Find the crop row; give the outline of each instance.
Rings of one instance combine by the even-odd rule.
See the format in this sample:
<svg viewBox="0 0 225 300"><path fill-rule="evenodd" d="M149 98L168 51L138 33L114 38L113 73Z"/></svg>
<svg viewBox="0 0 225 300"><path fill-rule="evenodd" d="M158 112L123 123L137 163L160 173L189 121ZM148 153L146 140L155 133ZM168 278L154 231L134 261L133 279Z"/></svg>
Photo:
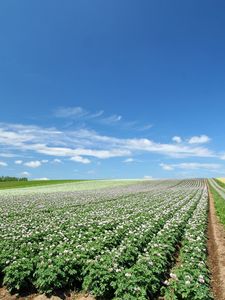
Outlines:
<svg viewBox="0 0 225 300"><path fill-rule="evenodd" d="M115 293L117 299L144 299L155 298L158 293L168 271L176 256L177 248L187 221L191 216L201 196L201 192L195 195L191 200L174 214L171 219L168 220L163 227L153 238L150 243L146 246L145 251L139 258L135 265L128 269L125 269L118 280L118 284Z"/></svg>
<svg viewBox="0 0 225 300"><path fill-rule="evenodd" d="M167 287L164 290L166 300L186 299L201 300L207 300L212 299L210 288L210 284L209 271L207 265L206 235L207 225L208 199L208 193L206 188L197 207L187 225L182 243L179 259L179 263L171 270L170 279L165 282Z"/></svg>
<svg viewBox="0 0 225 300"><path fill-rule="evenodd" d="M188 220L190 219L195 208L204 196L203 192L205 184L200 180L180 181L173 181L158 182L154 185L146 183L130 187L117 189L114 193L110 190L87 192L69 192L42 194L37 193L19 196L6 194L4 198L10 200L2 208L0 228L0 271L3 275L4 283L10 290L19 290L33 285L38 291L50 293L57 288L67 288L82 287L98 296L104 295L110 297L114 296L121 299L146 299L158 293L163 281L167 276Z"/></svg>

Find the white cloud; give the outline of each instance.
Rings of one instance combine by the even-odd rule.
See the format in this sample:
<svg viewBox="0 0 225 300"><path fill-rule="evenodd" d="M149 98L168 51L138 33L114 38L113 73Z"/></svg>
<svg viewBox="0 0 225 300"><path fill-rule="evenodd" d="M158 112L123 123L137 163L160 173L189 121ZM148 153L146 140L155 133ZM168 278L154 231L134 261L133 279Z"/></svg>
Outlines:
<svg viewBox="0 0 225 300"><path fill-rule="evenodd" d="M177 143L181 143L182 141L181 137L177 136L175 136L172 138L172 142L173 141Z"/></svg>
<svg viewBox="0 0 225 300"><path fill-rule="evenodd" d="M179 158L184 157L200 156L201 157L209 157L213 156L213 154L209 149L202 147L195 147L183 145L175 144L165 144L157 143L151 140L141 138L143 139L128 139L123 141L122 144L124 144L126 148L133 150L137 150L158 153L170 156Z"/></svg>
<svg viewBox="0 0 225 300"><path fill-rule="evenodd" d="M63 107L59 108L54 111L54 116L61 118L80 119L80 118L89 119L93 119L98 118L103 115L104 111L102 110L98 111L94 113L90 113L90 112L79 106L75 107Z"/></svg>
<svg viewBox="0 0 225 300"><path fill-rule="evenodd" d="M137 159L130 157L132 158L128 158L122 161L125 163L134 163L137 162L135 163L142 162L141 160Z"/></svg>
<svg viewBox="0 0 225 300"><path fill-rule="evenodd" d="M48 163L49 160L44 159L40 161L42 162L40 163Z"/></svg>
<svg viewBox="0 0 225 300"><path fill-rule="evenodd" d="M120 115L119 115L114 114L114 115L101 119L101 122L105 124L110 125L118 122L122 120L122 116Z"/></svg>
<svg viewBox="0 0 225 300"><path fill-rule="evenodd" d="M70 160L81 163L86 164L92 163L91 162L89 159L85 158L82 157L77 155L78 156L74 156L70 158Z"/></svg>
<svg viewBox="0 0 225 300"><path fill-rule="evenodd" d="M41 166L42 163L40 161L36 160L37 161L30 161L23 164L26 166L32 168L36 168L40 166Z"/></svg>
<svg viewBox="0 0 225 300"><path fill-rule="evenodd" d="M154 180L153 176L145 175L143 178L143 179L150 180Z"/></svg>
<svg viewBox="0 0 225 300"><path fill-rule="evenodd" d="M163 170L170 171L174 170L174 167L172 165L161 163L160 166L161 166Z"/></svg>
<svg viewBox="0 0 225 300"><path fill-rule="evenodd" d="M179 163L181 164L176 164L176 167L181 169L192 170L201 169L212 170L216 170L221 168L223 166L219 164L209 163Z"/></svg>
<svg viewBox="0 0 225 300"><path fill-rule="evenodd" d="M147 124L143 125L136 121L129 121L123 120L122 116L118 114L114 114L109 116L105 116L104 110L100 110L96 112L91 112L79 106L74 106L76 107L62 107L58 108L55 110L53 115L58 118L63 118L70 119L65 125L64 123L64 128L67 128L73 126L71 125L75 125L75 121L91 121L99 124L116 126L117 124L119 125L121 129L125 129L126 130L130 129L138 131L144 131L150 129L152 126L152 124Z"/></svg>
<svg viewBox="0 0 225 300"><path fill-rule="evenodd" d="M103 115L105 113L103 112L105 111L101 110L95 113L90 114L89 112L88 118L91 119L97 118Z"/></svg>
<svg viewBox="0 0 225 300"><path fill-rule="evenodd" d="M210 171L218 170L222 168L223 167L221 164L209 163L205 163L191 162L189 163L185 163L171 164L167 164L161 163L160 165L164 170L171 171L175 169L192 170L197 170L202 169Z"/></svg>
<svg viewBox="0 0 225 300"><path fill-rule="evenodd" d="M8 153L0 153L0 157L10 158L18 156L16 154Z"/></svg>
<svg viewBox="0 0 225 300"><path fill-rule="evenodd" d="M53 163L56 163L59 164L63 162L61 160L56 158L56 159L53 160Z"/></svg>
<svg viewBox="0 0 225 300"><path fill-rule="evenodd" d="M15 160L14 163L18 165L22 164L24 162L21 160Z"/></svg>
<svg viewBox="0 0 225 300"><path fill-rule="evenodd" d="M110 136L101 135L93 130L82 129L80 130L59 130L55 128L47 128L30 125L0 123L0 145L6 150L14 150L23 152L32 151L36 153L59 157L71 157L82 156L95 157L101 159L105 159L113 157L128 157L133 154L137 153L144 153L149 152L177 158L192 157L214 157L218 156L214 152L207 148L202 146L196 146L195 144L171 143L162 143L145 138L131 138L127 139Z"/></svg>
<svg viewBox="0 0 225 300"><path fill-rule="evenodd" d="M195 136L191 137L188 141L189 144L199 144L208 143L211 139L206 135L201 135L199 136Z"/></svg>
<svg viewBox="0 0 225 300"><path fill-rule="evenodd" d="M0 161L0 167L2 166L5 167L3 166L8 166L8 164L6 162Z"/></svg>
<svg viewBox="0 0 225 300"><path fill-rule="evenodd" d="M70 157L77 156L92 156L97 158L104 159L112 157L126 156L130 154L131 152L127 150L116 149L108 150L100 150L92 149L78 148L74 149L65 147L49 147L45 145L34 145L33 148L36 152L48 155L66 157L66 156Z"/></svg>
<svg viewBox="0 0 225 300"><path fill-rule="evenodd" d="M41 181L45 181L50 180L50 179L46 177L42 177L40 178L36 178L32 180Z"/></svg>
<svg viewBox="0 0 225 300"><path fill-rule="evenodd" d="M133 158L128 158L123 161L124 163L128 163L135 162L135 159Z"/></svg>
<svg viewBox="0 0 225 300"><path fill-rule="evenodd" d="M63 107L59 108L56 110L55 109L54 115L57 117L65 118L70 117L80 117L84 116L88 114L88 112L81 107L77 106L79 107L66 107L68 108Z"/></svg>
<svg viewBox="0 0 225 300"><path fill-rule="evenodd" d="M19 174L22 176L27 177L31 176L31 174L29 172L25 171Z"/></svg>
<svg viewBox="0 0 225 300"><path fill-rule="evenodd" d="M136 130L140 131L144 131L152 128L154 126L151 124L145 124L147 125L142 126Z"/></svg>

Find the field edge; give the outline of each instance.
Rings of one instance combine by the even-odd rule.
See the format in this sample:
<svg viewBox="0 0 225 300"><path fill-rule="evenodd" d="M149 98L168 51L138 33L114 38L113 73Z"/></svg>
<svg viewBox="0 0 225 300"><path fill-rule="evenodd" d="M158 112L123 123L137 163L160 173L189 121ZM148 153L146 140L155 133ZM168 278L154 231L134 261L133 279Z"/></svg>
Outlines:
<svg viewBox="0 0 225 300"><path fill-rule="evenodd" d="M225 300L225 270L223 266L225 265L225 259L224 255L225 251L225 231L222 224L220 223L216 214L214 203L214 199L211 190L211 188L208 184L209 202L209 206L208 229L208 241L207 245L208 251L208 263L210 268L211 274L211 285L214 297L214 299L219 300Z"/></svg>

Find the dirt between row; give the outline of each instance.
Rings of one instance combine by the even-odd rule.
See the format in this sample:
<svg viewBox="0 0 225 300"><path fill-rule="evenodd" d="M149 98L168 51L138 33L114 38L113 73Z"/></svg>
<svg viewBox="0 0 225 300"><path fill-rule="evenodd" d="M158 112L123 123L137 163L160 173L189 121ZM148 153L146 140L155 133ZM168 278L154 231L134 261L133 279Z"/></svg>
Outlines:
<svg viewBox="0 0 225 300"><path fill-rule="evenodd" d="M215 212L214 201L211 193L208 187L209 197L209 205L208 228L208 240L207 244L208 250L208 262L211 272L211 285L214 297L215 300L225 300L225 231L223 225L219 222ZM17 294L12 296L3 286L0 290L0 300L62 300L60 299L69 300L95 300L95 298L90 295L86 294L81 294L73 293L69 295L65 295L64 297L52 296L51 298L47 298L45 295L29 294L31 295L22 296Z"/></svg>
<svg viewBox="0 0 225 300"><path fill-rule="evenodd" d="M211 284L215 300L225 300L225 231L223 225L219 221L216 214L213 197L208 187L209 195L209 203L208 238L208 261L211 272Z"/></svg>
<svg viewBox="0 0 225 300"><path fill-rule="evenodd" d="M22 296L18 294L11 295L3 286L1 289L0 287L0 300L95 300L95 298L88 294L78 293L70 293L66 295L66 294L60 296L52 296L49 298L45 295L32 294L24 296Z"/></svg>

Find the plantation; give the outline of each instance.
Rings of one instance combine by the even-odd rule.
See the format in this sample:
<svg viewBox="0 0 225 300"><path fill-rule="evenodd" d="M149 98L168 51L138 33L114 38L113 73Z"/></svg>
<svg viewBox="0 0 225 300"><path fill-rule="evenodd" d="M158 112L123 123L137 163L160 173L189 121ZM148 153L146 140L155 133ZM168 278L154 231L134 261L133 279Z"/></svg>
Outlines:
<svg viewBox="0 0 225 300"><path fill-rule="evenodd" d="M26 189L1 191L0 196L0 270L4 285L12 292L33 288L40 293L50 294L58 289L67 290L82 290L90 293L95 296L101 296L107 299L156 299L162 295L166 299L211 299L211 294L209 286L209 272L207 267L206 244L207 215L208 211L208 195L206 182L202 180L169 181L108 181L73 183L51 187L41 187Z"/></svg>
<svg viewBox="0 0 225 300"><path fill-rule="evenodd" d="M18 188L30 187L41 186L52 185L59 184L75 182L80 182L80 180L36 180L30 181L26 180L23 178L22 178L18 180L0 180L0 190L2 189L6 189L13 188L11 189Z"/></svg>

